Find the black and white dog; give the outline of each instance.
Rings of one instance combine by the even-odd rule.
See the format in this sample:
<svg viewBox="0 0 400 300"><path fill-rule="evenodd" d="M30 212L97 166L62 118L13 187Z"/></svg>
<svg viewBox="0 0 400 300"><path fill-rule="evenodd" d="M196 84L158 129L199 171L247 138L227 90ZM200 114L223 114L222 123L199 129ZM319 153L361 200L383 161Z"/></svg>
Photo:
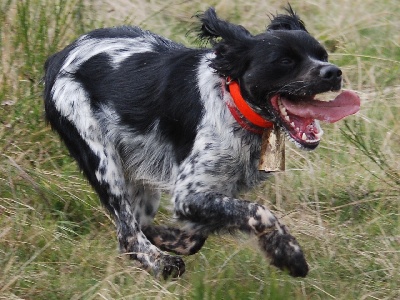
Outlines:
<svg viewBox="0 0 400 300"><path fill-rule="evenodd" d="M157 276L176 277L183 274L185 266L181 256L168 255L165 251L186 255L197 253L210 233L223 230L240 230L257 236L261 248L276 267L288 270L292 276L307 276L308 267L302 251L296 240L265 206L237 199L238 193L253 187L265 177L258 171L261 143L261 133L268 124L281 127L298 146L305 149L315 149L319 143L322 132L317 119L332 122L354 112L358 99L353 92L344 92L331 102L324 102L313 99L316 94L341 89L341 70L328 62L327 52L306 30L302 22L289 6L286 14L275 16L265 32L254 36L243 27L219 19L212 8L198 16L202 24L200 37L211 42L212 48L191 49L136 27L120 27L95 30L81 37L63 50L49 58L45 67L45 104L46 118L61 137L116 223L120 249ZM151 225L158 208L162 190L171 194L176 218L187 223L182 229ZM235 83L251 115L237 105L227 85Z"/></svg>

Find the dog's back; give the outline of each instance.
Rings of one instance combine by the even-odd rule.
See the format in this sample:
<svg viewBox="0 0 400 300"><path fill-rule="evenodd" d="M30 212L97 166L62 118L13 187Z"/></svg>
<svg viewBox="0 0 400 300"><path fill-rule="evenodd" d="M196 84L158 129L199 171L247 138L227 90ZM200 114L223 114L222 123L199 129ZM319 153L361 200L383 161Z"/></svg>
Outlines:
<svg viewBox="0 0 400 300"><path fill-rule="evenodd" d="M177 165L187 156L194 142L196 128L203 110L197 85L197 66L204 51L192 50L146 31L133 27L122 27L96 30L82 37L70 46L49 58L46 63L45 90L46 116L53 127L62 134L67 122L74 124L80 136L84 135L93 140L109 140L117 148L126 169L133 178L154 181L164 184L170 184L172 173L176 172ZM172 74L186 74L184 80ZM79 159L80 151L75 156ZM60 118L64 119L60 125Z"/></svg>

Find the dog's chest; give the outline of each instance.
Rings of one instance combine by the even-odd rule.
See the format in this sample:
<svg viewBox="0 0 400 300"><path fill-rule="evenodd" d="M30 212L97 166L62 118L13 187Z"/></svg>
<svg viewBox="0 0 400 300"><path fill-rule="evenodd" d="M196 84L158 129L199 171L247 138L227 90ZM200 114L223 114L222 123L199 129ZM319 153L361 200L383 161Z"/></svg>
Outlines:
<svg viewBox="0 0 400 300"><path fill-rule="evenodd" d="M243 130L220 132L212 129L204 128L199 132L192 153L184 163L182 171L187 173L186 176L190 177L189 181L197 183L199 188L205 191L210 190L228 195L235 195L254 186L262 179L258 170L259 159L261 144L260 137L241 131Z"/></svg>

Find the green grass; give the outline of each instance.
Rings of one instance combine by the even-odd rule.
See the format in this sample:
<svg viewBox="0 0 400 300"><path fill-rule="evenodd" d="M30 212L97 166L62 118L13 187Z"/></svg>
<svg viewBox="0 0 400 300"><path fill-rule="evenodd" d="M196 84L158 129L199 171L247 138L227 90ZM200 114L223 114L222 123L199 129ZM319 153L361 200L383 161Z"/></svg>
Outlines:
<svg viewBox="0 0 400 300"><path fill-rule="evenodd" d="M158 1L133 0L124 4L120 1L56 0L0 0L0 277L0 299L400 299L400 293L400 159L400 124L399 120L400 75L400 6L393 0L290 1L292 5L304 19L309 30L329 49L331 61L343 67L345 87L358 91L362 99L361 113L336 124L324 125L325 135L320 147L314 152L303 152L288 144L287 171L276 176L251 193L243 196L271 207L282 219L303 246L311 268L309 275L306 279L294 279L268 265L258 249L254 238L224 235L211 237L199 254L185 258L187 270L182 279L166 282L158 281L118 253L113 223L100 205L97 197L78 170L62 144L43 120L42 89L43 64L48 56L61 49L82 33L99 26L136 24L188 45L194 45L194 35L190 33L195 20L191 16L213 4L221 16L244 25L255 33L264 30L270 14L280 10L281 1ZM166 221L170 216L166 199L156 222Z"/></svg>

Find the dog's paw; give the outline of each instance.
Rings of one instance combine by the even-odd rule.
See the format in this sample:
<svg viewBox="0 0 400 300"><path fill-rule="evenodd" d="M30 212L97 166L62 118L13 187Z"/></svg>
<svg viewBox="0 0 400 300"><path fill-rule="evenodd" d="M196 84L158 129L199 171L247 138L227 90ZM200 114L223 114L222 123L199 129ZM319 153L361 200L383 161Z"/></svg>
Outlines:
<svg viewBox="0 0 400 300"><path fill-rule="evenodd" d="M204 244L208 236L187 230L187 231L180 229L171 227L161 226L147 225L149 226L142 226L142 230L151 243L160 249L164 251L172 252L179 255L191 255L199 251Z"/></svg>
<svg viewBox="0 0 400 300"><path fill-rule="evenodd" d="M294 237L287 233L282 234L275 230L267 234L263 235L259 238L260 246L270 259L271 260L271 264L283 270L288 270L290 275L294 277L305 277L309 270L309 268L303 253L299 245Z"/></svg>
<svg viewBox="0 0 400 300"><path fill-rule="evenodd" d="M176 278L182 276L182 275L185 271L185 264L181 257L178 256L164 255L158 259L157 266L155 269L156 277L161 277L165 280L169 279L170 278Z"/></svg>

